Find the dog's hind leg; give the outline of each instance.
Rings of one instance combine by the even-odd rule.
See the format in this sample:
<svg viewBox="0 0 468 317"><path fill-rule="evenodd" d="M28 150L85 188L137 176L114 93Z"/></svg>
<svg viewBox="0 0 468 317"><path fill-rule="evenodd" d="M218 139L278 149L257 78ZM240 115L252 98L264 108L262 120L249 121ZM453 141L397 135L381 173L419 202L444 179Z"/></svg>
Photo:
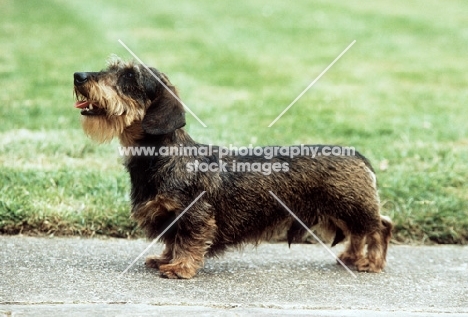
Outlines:
<svg viewBox="0 0 468 317"><path fill-rule="evenodd" d="M389 242L390 242L392 228L393 226L389 218L381 215L381 224L379 229L371 233L367 236L367 257L359 260L355 263L358 271L364 271L368 272L377 273L381 272L385 266L386 262L386 256Z"/></svg>
<svg viewBox="0 0 468 317"><path fill-rule="evenodd" d="M348 265L354 265L358 261L364 258L364 249L366 241L366 236L364 235L355 234L351 233L349 236L349 241L344 252L337 257L344 263Z"/></svg>

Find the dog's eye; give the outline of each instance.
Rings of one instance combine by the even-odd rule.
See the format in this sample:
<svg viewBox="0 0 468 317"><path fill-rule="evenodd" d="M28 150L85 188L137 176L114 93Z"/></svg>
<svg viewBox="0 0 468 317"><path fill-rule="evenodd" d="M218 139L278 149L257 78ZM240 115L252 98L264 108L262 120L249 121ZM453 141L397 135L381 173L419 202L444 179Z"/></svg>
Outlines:
<svg viewBox="0 0 468 317"><path fill-rule="evenodd" d="M125 73L124 74L123 76L127 79L132 79L136 76L135 75L132 71L129 71Z"/></svg>
<svg viewBox="0 0 468 317"><path fill-rule="evenodd" d="M121 73L120 78L121 78L126 81L131 80L129 81L134 81L137 75L136 75L134 70L130 68L128 69L126 69Z"/></svg>

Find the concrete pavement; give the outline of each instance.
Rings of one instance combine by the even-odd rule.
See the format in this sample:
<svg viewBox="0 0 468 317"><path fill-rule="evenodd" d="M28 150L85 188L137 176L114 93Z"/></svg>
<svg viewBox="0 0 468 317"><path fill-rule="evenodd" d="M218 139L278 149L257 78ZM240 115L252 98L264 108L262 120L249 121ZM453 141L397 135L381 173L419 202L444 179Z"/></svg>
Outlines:
<svg viewBox="0 0 468 317"><path fill-rule="evenodd" d="M145 248L150 242L143 240L60 238L41 238L17 236L0 236L0 316L85 316L174 316L192 314L203 316L459 316L468 316L468 246L390 246L387 269L381 274L356 273L355 278L335 262L329 253L320 245L292 245L290 250L286 244L263 244L256 248L248 245L243 251L233 251L218 259L208 259L198 276L190 280L171 280L160 278L155 270L144 268L144 256L122 277L121 273ZM157 243L149 253L159 253L163 246ZM334 254L341 250L334 247Z"/></svg>

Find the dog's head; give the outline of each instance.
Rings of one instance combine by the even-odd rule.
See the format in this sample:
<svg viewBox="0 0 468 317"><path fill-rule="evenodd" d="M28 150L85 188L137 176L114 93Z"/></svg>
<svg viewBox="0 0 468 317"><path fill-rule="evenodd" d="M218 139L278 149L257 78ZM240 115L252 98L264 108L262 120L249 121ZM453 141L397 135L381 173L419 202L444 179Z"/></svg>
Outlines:
<svg viewBox="0 0 468 317"><path fill-rule="evenodd" d="M156 135L167 134L185 125L185 115L183 107L178 98L175 88L164 74L153 68L148 68L143 65L130 62L125 62L117 59L109 63L108 68L99 72L74 72L74 92L77 100L75 107L81 109L83 130L93 139L100 142L105 142L110 140L114 137L126 138L125 134L130 133L135 140L145 133Z"/></svg>

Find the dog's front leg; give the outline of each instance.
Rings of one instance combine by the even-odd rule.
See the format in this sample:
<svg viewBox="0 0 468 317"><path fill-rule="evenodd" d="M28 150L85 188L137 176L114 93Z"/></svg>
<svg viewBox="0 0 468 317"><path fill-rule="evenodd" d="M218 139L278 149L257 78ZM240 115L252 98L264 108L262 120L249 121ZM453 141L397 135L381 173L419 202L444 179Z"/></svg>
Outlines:
<svg viewBox="0 0 468 317"><path fill-rule="evenodd" d="M217 225L214 218L207 215L206 211L202 212L198 210L182 217L177 225L177 231L172 249L172 260L167 264L163 264L159 265L161 276L174 279L179 278L185 279L192 278L202 266L204 261L204 257L212 242L216 234Z"/></svg>
<svg viewBox="0 0 468 317"><path fill-rule="evenodd" d="M154 238L159 235L163 230L168 229L167 225L174 215L175 210L178 210L182 208L179 201L170 198L170 196L161 194L154 199L138 205L133 209L132 216L146 232L149 238ZM165 248L161 255L152 255L147 257L145 263L147 267L159 269L160 265L167 264L173 259L173 247L175 238L175 234L168 232L161 238L165 244Z"/></svg>

